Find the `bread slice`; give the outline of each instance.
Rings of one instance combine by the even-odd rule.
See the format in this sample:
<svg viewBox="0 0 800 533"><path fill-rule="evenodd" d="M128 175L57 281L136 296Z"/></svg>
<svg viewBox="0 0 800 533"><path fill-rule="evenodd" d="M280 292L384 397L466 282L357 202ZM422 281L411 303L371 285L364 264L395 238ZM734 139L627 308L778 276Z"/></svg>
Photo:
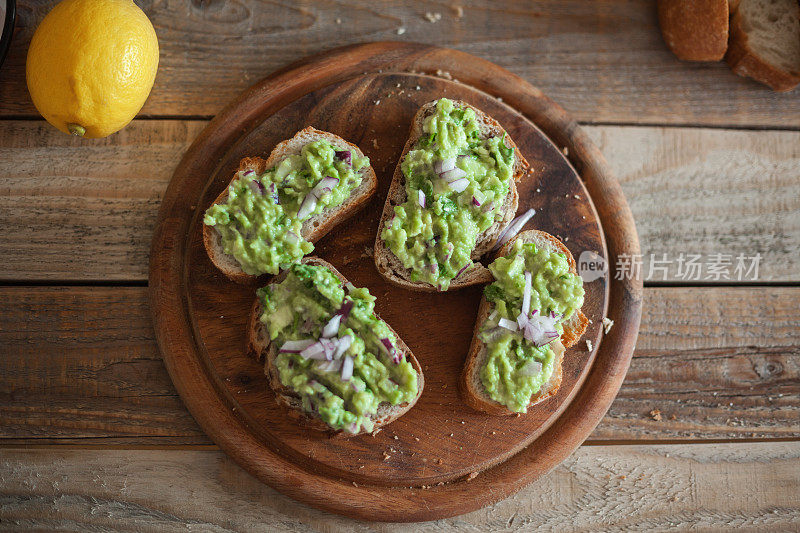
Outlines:
<svg viewBox="0 0 800 533"><path fill-rule="evenodd" d="M681 60L694 61L719 61L724 57L728 44L729 22L729 11L728 0L658 0L659 22L664 40L672 52Z"/></svg>
<svg viewBox="0 0 800 533"><path fill-rule="evenodd" d="M516 414L504 405L491 399L485 392L480 376L480 372L487 355L485 344L480 340L478 335L481 327L491 313L494 306L483 297L479 307L474 334L462 373L461 380L462 394L466 403L476 410L496 415L507 415ZM529 407L548 399L558 391L562 378L562 365L565 349L576 344L588 326L588 319L579 308L563 325L563 334L552 345L556 357L552 376L530 400ZM570 272L577 274L574 258L561 241L549 234L536 230L527 230L519 234L498 251L494 258L506 255L517 240L521 240L526 243L534 243L538 246L565 254L570 266Z"/></svg>
<svg viewBox="0 0 800 533"><path fill-rule="evenodd" d="M777 91L787 91L793 89L800 81L800 7L797 0L740 0L732 12L730 41L726 61L736 74L752 78L769 86Z"/></svg>
<svg viewBox="0 0 800 533"><path fill-rule="evenodd" d="M406 289L430 292L437 292L438 288L424 281L410 281L411 272L403 266L402 262L386 247L381 237L385 225L394 215L394 206L400 205L406 201L405 180L401 168L403 162L407 154L424 134L423 125L426 118L436 111L436 101L424 104L413 117L409 136L394 172L385 203L379 225L374 248L374 260L379 273L389 281ZM512 139L506 134L505 141L507 146L515 150L515 166L507 197L499 210L500 216L498 220L478 237L475 249L472 254L472 260L476 261L490 251L502 230L514 218L518 205L518 194L516 183L529 170L529 165ZM456 289L489 282L493 279L487 268L476 262L469 266L451 282L449 289ZM456 108L470 108L475 112L482 138L488 138L501 135L505 132L498 122L473 106L461 101L453 101Z"/></svg>
<svg viewBox="0 0 800 533"><path fill-rule="evenodd" d="M310 242L316 242L340 223L352 216L363 207L375 192L377 185L377 178L372 166L368 165L362 169L362 181L351 193L350 197L340 205L323 209L320 213L304 221L302 227L301 236ZM293 137L278 144L272 151L266 160L258 157L243 158L231 181L236 178L236 174L241 171L252 170L260 174L271 168L290 155L298 154L307 143L323 139L340 148L353 150L359 157L364 157L363 152L355 145L346 141L337 135L310 127L306 127L296 133ZM213 226L203 225L203 240L205 248L212 263L230 279L235 282L246 283L258 277L245 273L233 256L224 253L220 235ZM211 204L224 203L229 195L227 186Z"/></svg>
<svg viewBox="0 0 800 533"><path fill-rule="evenodd" d="M289 388L284 386L279 379L279 375L274 363L278 353L278 347L271 342L265 327L259 320L262 312L260 300L256 297L248 322L248 351L258 359L265 361L265 373L269 385L274 392L278 403L287 409L289 416L309 428L334 434L340 434L344 436L354 436L355 434L333 429L316 416L304 411L300 397ZM411 402L395 405L385 402L380 404L375 415L371 417L375 425L374 429L387 425L410 410L421 395L424 387L424 378L421 365L399 335L387 324L397 340L396 348L405 354L417 373L418 385L417 395ZM348 280L331 264L321 259L309 256L300 261L305 264L322 266L326 267L345 284ZM286 276L286 270L273 279L270 284L280 283Z"/></svg>

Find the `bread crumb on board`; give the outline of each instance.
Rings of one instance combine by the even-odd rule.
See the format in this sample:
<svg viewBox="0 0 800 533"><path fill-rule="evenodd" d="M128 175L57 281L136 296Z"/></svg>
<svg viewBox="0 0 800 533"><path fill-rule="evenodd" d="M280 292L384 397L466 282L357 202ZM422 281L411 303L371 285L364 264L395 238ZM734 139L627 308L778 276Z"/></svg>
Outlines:
<svg viewBox="0 0 800 533"><path fill-rule="evenodd" d="M608 334L615 322L607 317L604 317L602 321L603 326L604 330L605 333Z"/></svg>
<svg viewBox="0 0 800 533"><path fill-rule="evenodd" d="M478 476L478 472L471 472L467 477L467 481L470 481L474 479Z"/></svg>
<svg viewBox="0 0 800 533"><path fill-rule="evenodd" d="M586 343L587 349L590 353L592 351L593 347L591 340L587 339L586 338Z"/></svg>
<svg viewBox="0 0 800 533"><path fill-rule="evenodd" d="M429 22L434 23L438 22L442 17L441 13L437 12L426 12L424 16Z"/></svg>
<svg viewBox="0 0 800 533"><path fill-rule="evenodd" d="M406 28L404 27L399 27L396 31L397 35L402 35L406 32Z"/></svg>
<svg viewBox="0 0 800 533"><path fill-rule="evenodd" d="M455 13L456 18L463 18L464 14L464 10L462 6L458 5L453 5L452 8Z"/></svg>
<svg viewBox="0 0 800 533"><path fill-rule="evenodd" d="M660 410L658 409L652 409L649 414L654 421L661 421L662 419L662 415Z"/></svg>

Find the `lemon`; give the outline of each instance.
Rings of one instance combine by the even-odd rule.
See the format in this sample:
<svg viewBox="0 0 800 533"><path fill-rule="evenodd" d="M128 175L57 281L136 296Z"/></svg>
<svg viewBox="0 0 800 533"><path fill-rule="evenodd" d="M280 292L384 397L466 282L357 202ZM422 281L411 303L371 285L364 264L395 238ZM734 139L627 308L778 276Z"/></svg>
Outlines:
<svg viewBox="0 0 800 533"><path fill-rule="evenodd" d="M158 41L154 28L144 12L130 0L64 0L54 7L38 27L32 39L27 57L26 72L28 88L35 106L47 121L63 132L88 137L105 137L121 129L131 121L144 104L154 83L159 57Z"/></svg>

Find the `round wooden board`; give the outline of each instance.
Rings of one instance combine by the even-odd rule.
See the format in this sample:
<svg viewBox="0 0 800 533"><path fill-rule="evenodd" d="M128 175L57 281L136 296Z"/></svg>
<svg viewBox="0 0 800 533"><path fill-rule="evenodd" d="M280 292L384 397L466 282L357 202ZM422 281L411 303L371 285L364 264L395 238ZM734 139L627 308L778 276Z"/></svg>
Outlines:
<svg viewBox="0 0 800 533"><path fill-rule="evenodd" d="M180 161L163 201L151 251L150 286L155 329L168 370L187 407L210 437L245 469L282 492L314 506L357 518L390 521L427 520L460 514L499 500L556 466L586 438L610 405L627 370L638 330L641 307L641 282L602 278L586 284L585 314L593 320L584 338L593 341L593 353L581 342L566 353L562 386L557 395L519 417L496 417L474 412L460 402L457 382L471 338L481 287L436 294L409 292L386 283L377 273L370 253L386 191L415 111L424 103L443 96L467 101L497 119L519 146L534 170L519 183L520 209L538 209L529 226L560 236L577 259L583 250L593 250L608 258L638 253L638 242L629 207L601 155L564 111L527 83L495 65L455 50L403 43L374 43L338 49L286 68L249 89L211 122ZM423 366L426 388L416 407L377 434L335 439L298 426L287 418L268 389L262 366L245 354L245 325L257 285L231 284L207 259L201 240L202 213L229 181L242 156L267 156L276 143L308 125L335 133L356 144L369 156L379 178L378 193L365 209L317 242L315 254L331 262L357 286L366 286L378 297L377 310L405 340ZM616 322L613 330L601 340L601 321L606 314ZM574 168L557 147L567 147Z"/></svg>

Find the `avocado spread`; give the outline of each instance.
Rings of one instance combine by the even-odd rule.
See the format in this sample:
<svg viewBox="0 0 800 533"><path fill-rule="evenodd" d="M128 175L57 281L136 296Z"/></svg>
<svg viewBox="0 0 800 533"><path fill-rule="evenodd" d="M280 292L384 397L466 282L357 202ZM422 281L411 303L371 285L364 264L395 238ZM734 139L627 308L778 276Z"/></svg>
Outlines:
<svg viewBox="0 0 800 533"><path fill-rule="evenodd" d="M223 251L234 257L245 273L252 275L267 273L274 274L312 251L314 246L300 235L303 221L321 212L324 208L336 206L344 202L362 181L361 170L369 164L368 158L359 156L351 149L340 149L323 139L307 143L298 154L288 156L260 175L251 170L238 172L228 188L228 197L224 202L212 205L205 213L204 224L214 227L221 237Z"/></svg>
<svg viewBox="0 0 800 533"><path fill-rule="evenodd" d="M283 281L257 290L263 309L260 319L267 329L271 340L280 350L275 361L281 384L300 396L305 411L316 415L332 428L357 433L361 429L371 433L373 427L372 417L383 402L395 405L411 401L417 396L417 374L411 363L397 347L397 338L386 324L373 313L375 299L366 288L348 288L325 266L293 264ZM310 358L306 350L292 353L285 351L287 341L326 342L340 343L347 339L344 352L328 357ZM328 339L322 338L334 315L341 315L336 332L327 332Z"/></svg>
<svg viewBox="0 0 800 533"><path fill-rule="evenodd" d="M506 146L503 135L482 139L474 110L456 107L450 99L439 99L433 114L426 118L423 127L424 133L409 151L401 164L407 200L394 208L394 215L386 224L380 238L410 272L410 281L423 281L434 285L441 291L447 290L452 280L472 263L471 257L479 235L492 225L509 191L509 180L512 176L515 158L514 149Z"/></svg>
<svg viewBox="0 0 800 533"><path fill-rule="evenodd" d="M494 400L508 407L511 411L525 413L532 396L550 379L554 370L555 354L550 344L539 345L526 339L521 331L513 331L499 325L502 318L516 323L522 310L526 271L531 273L530 316L555 317L555 329L559 337L563 332L563 322L583 305L584 291L581 278L569 271L569 264L566 255L517 240L507 255L497 259L488 267L496 280L484 289L485 299L493 305L494 311L481 327L479 337L486 345L487 355L480 373L481 381L488 395Z"/></svg>

